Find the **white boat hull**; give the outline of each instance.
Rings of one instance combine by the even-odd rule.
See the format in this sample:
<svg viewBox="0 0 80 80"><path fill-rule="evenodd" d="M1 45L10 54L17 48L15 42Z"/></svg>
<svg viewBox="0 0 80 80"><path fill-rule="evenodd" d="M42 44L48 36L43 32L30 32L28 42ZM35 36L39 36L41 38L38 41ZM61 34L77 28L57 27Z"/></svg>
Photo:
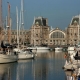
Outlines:
<svg viewBox="0 0 80 80"><path fill-rule="evenodd" d="M23 51L25 50L21 51L18 53L18 59L30 59L34 58L34 54L33 53L29 51Z"/></svg>
<svg viewBox="0 0 80 80"><path fill-rule="evenodd" d="M37 47L37 50L49 50L51 48L47 47Z"/></svg>
<svg viewBox="0 0 80 80"><path fill-rule="evenodd" d="M41 50L37 49L39 50L32 50L33 53L46 53L50 51L48 50Z"/></svg>
<svg viewBox="0 0 80 80"><path fill-rule="evenodd" d="M21 59L33 59L34 57L34 55L32 54L26 54L22 53L24 54L20 53L19 52L18 57L19 61Z"/></svg>
<svg viewBox="0 0 80 80"><path fill-rule="evenodd" d="M73 46L69 46L68 49L68 51L74 51L75 47Z"/></svg>
<svg viewBox="0 0 80 80"><path fill-rule="evenodd" d="M37 48L35 47L26 47L28 48L26 49L37 50Z"/></svg>
<svg viewBox="0 0 80 80"><path fill-rule="evenodd" d="M16 55L12 55L0 54L0 63L7 63L16 62L18 60L18 56Z"/></svg>
<svg viewBox="0 0 80 80"><path fill-rule="evenodd" d="M62 48L57 47L56 49L55 47L55 52L62 52Z"/></svg>
<svg viewBox="0 0 80 80"><path fill-rule="evenodd" d="M71 70L79 68L78 67L78 65L74 65L70 64L69 65L65 65L64 68L66 70Z"/></svg>
<svg viewBox="0 0 80 80"><path fill-rule="evenodd" d="M79 68L78 67L78 65L76 61L72 63L66 61L64 67L65 70L71 70Z"/></svg>
<svg viewBox="0 0 80 80"><path fill-rule="evenodd" d="M75 47L74 46L70 46L69 48L68 46L68 53L71 54L75 52Z"/></svg>
<svg viewBox="0 0 80 80"><path fill-rule="evenodd" d="M39 47L35 46L37 47L29 47L26 49L38 50L49 50L51 48L47 47Z"/></svg>

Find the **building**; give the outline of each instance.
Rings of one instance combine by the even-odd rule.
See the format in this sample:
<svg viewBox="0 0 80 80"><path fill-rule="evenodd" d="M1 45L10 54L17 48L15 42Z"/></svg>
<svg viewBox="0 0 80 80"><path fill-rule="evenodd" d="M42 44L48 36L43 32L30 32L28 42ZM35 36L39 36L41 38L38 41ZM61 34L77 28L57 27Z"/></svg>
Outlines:
<svg viewBox="0 0 80 80"><path fill-rule="evenodd" d="M72 18L72 19L68 27L66 28L68 29L62 30L58 28L59 27L52 29L50 29L50 26L48 24L48 20L47 18L39 17L35 17L32 25L30 29L31 30L20 31L20 36L19 41L21 45L23 43L23 39L25 43L32 45L47 45L54 46L58 45L56 46L65 45L74 45L79 43L80 41L80 24L79 26L80 22L79 19L80 21L80 15L78 15L73 17ZM16 38L17 34L16 30L12 30L11 39L11 43L17 43L17 36Z"/></svg>
<svg viewBox="0 0 80 80"><path fill-rule="evenodd" d="M72 19L69 26L68 26L67 31L67 35L68 41L67 39L67 44L71 45L75 45L79 43L80 41L80 15L78 15L73 17L72 18Z"/></svg>
<svg viewBox="0 0 80 80"><path fill-rule="evenodd" d="M47 18L39 17L36 18L34 18L34 21L32 26L31 27L31 31L30 29L31 33L31 42L30 40L31 45L38 45L49 44L45 42L48 41L49 37L49 29L48 22Z"/></svg>
<svg viewBox="0 0 80 80"><path fill-rule="evenodd" d="M51 30L49 34L49 43L47 44L52 45L67 45L67 39L66 41L67 37L66 31L63 31L58 28L54 28L56 29Z"/></svg>
<svg viewBox="0 0 80 80"><path fill-rule="evenodd" d="M30 44L30 37L31 33L30 35L30 30L26 30L22 31L21 29L19 36L19 43L22 44L23 44L23 41L24 39L24 43L29 44ZM12 44L16 44L17 42L17 30L12 30L11 33L12 31L11 36L11 42Z"/></svg>

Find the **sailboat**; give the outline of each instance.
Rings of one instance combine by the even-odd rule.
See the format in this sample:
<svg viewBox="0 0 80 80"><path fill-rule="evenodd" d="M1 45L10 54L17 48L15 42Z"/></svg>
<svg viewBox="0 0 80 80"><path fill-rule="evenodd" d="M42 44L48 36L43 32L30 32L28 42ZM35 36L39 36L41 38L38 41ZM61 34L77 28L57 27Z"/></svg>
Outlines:
<svg viewBox="0 0 80 80"><path fill-rule="evenodd" d="M14 52L13 51L11 47L4 46L3 43L4 42L1 42L1 46L3 50L0 52L0 63L7 63L16 62L18 59L18 57L16 53Z"/></svg>
<svg viewBox="0 0 80 80"><path fill-rule="evenodd" d="M4 41L1 41L1 46L2 50L0 52L0 63L5 63L16 62L18 59L18 57L16 53L14 52L13 51L13 47L12 46L8 46L4 45ZM10 4L8 2L8 10L10 10ZM10 31L10 27L11 27L8 23L8 31ZM10 41L9 38L10 40L10 36L8 36L8 41ZM10 35L9 32L8 35ZM9 12L10 14L10 11ZM9 21L9 23L10 23L10 22ZM7 26L7 25L6 24L6 26Z"/></svg>
<svg viewBox="0 0 80 80"><path fill-rule="evenodd" d="M17 52L18 52L18 58L19 60L24 59L33 59L35 57L33 53L26 49L24 49L24 40L23 41L23 48L21 49L20 50L19 43L19 39L18 30L19 32L18 27L18 9L16 7L17 15L17 37L18 43L17 41L18 45L18 48L15 48L14 51ZM22 13L22 26L24 30L23 16L23 0L21 0L21 6L20 19L20 23L21 21L21 11ZM20 29L20 24L19 27Z"/></svg>

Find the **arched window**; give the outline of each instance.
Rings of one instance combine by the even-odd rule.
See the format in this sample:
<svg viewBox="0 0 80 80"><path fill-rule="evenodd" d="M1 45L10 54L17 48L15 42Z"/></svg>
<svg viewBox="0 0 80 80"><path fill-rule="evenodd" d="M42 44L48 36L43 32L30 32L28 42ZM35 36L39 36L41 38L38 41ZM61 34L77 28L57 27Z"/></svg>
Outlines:
<svg viewBox="0 0 80 80"><path fill-rule="evenodd" d="M62 32L56 31L58 32L54 32L51 34L51 38L64 38L64 34Z"/></svg>

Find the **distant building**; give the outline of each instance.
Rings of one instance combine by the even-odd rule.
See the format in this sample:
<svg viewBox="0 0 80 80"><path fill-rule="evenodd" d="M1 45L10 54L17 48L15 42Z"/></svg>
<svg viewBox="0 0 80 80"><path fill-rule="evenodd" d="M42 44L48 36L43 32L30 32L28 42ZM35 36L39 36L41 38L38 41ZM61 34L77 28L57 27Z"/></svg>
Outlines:
<svg viewBox="0 0 80 80"><path fill-rule="evenodd" d="M51 45L67 45L67 39L66 41L67 36L65 31L60 30L59 28L54 28L56 29L51 30L49 34L49 40L48 44Z"/></svg>
<svg viewBox="0 0 80 80"><path fill-rule="evenodd" d="M29 44L30 44L30 31L28 30L21 31L23 30L20 31L19 39L19 43L22 44L23 44L23 39L24 41L24 43ZM11 36L11 42L12 44L16 44L17 42L17 30L12 30L11 33L12 31Z"/></svg>
<svg viewBox="0 0 80 80"><path fill-rule="evenodd" d="M72 17L72 18L71 22L67 29L67 35L68 41L67 39L67 44L72 45L78 44L80 41L80 15L79 15Z"/></svg>
<svg viewBox="0 0 80 80"><path fill-rule="evenodd" d="M80 24L79 26L80 22L80 15L78 15L73 17L72 18L72 19L69 26L64 30L60 30L57 26L57 28L51 28L51 30L49 25L48 27L48 22L47 18L39 17L34 18L33 24L32 25L30 29L31 30L26 30L23 32L24 31L20 31L20 36L19 41L21 45L23 43L23 39L25 43L32 45L42 45L43 44L50 45L54 46L52 45L74 45L79 43L80 41ZM11 42L13 43L17 43L17 36L16 38L17 34L17 31L16 30L12 30L11 38Z"/></svg>
<svg viewBox="0 0 80 80"><path fill-rule="evenodd" d="M30 41L31 45L36 45L49 44L45 42L48 41L49 37L49 28L47 18L39 17L35 18L34 17L34 21L30 31L31 31L31 43Z"/></svg>

